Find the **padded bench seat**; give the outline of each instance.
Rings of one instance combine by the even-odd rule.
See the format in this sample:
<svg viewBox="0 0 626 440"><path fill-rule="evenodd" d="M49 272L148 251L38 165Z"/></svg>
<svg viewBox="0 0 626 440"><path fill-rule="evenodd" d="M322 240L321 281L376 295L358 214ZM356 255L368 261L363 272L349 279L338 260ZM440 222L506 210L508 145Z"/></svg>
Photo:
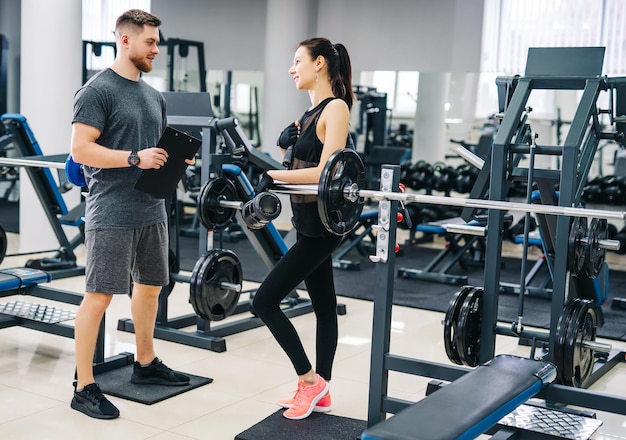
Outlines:
<svg viewBox="0 0 626 440"><path fill-rule="evenodd" d="M365 430L361 436L361 440L417 440L474 439L540 391L545 384L553 381L556 376L556 367L550 363L508 355L499 355L418 402L406 408L395 415Z"/></svg>
<svg viewBox="0 0 626 440"><path fill-rule="evenodd" d="M0 270L0 292L20 289L44 282L48 282L51 281L51 275L44 271L23 267L25 268L9 268Z"/></svg>

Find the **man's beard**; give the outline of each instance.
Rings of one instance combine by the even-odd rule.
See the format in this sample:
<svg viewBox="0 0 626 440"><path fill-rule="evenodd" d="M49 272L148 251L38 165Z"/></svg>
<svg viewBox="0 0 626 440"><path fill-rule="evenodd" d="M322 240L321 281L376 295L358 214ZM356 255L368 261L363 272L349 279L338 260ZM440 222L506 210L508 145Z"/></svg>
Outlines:
<svg viewBox="0 0 626 440"><path fill-rule="evenodd" d="M132 62L138 70L144 73L148 73L152 71L153 67L151 63L147 61L145 57L131 57Z"/></svg>

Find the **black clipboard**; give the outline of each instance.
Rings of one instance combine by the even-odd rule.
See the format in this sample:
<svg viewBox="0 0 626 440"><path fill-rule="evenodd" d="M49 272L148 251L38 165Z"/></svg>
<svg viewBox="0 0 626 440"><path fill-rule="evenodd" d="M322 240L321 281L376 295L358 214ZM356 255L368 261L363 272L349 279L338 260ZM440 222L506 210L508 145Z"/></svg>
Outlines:
<svg viewBox="0 0 626 440"><path fill-rule="evenodd" d="M134 187L136 189L153 195L158 198L168 198L173 195L177 185L189 165L184 160L193 158L199 149L202 143L200 140L186 133L171 127L167 126L157 146L164 149L168 152L168 159L164 166L158 169L147 169L142 171Z"/></svg>

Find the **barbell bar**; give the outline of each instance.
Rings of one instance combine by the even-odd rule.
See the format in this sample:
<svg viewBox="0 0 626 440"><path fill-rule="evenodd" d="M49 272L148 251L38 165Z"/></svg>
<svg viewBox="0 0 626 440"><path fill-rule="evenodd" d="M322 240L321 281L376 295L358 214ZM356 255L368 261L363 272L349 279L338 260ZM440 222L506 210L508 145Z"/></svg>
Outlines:
<svg viewBox="0 0 626 440"><path fill-rule="evenodd" d="M620 220L626 220L626 211L612 211L584 208L568 207L553 205L531 204L517 202L489 200L428 195L424 194L387 192L381 191L360 189L355 183L343 189L343 195L346 200L356 202L359 198L370 199L378 201L386 200L391 201L412 202L482 209L488 209L505 210L543 214L577 217L591 217ZM287 184L276 181L270 190L278 193L308 195L319 195L316 185Z"/></svg>
<svg viewBox="0 0 626 440"><path fill-rule="evenodd" d="M238 293L242 291L242 285L225 281L221 281L214 286L227 290L232 290ZM184 275L176 273L170 273L170 279L178 282L185 283L191 283L191 275Z"/></svg>
<svg viewBox="0 0 626 440"><path fill-rule="evenodd" d="M4 157L0 159L0 165L13 166L25 167L48 168L65 169L65 162L60 162L44 160L25 158L4 158Z"/></svg>
<svg viewBox="0 0 626 440"><path fill-rule="evenodd" d="M244 203L240 201L220 200L217 203L218 206L222 208L233 209L241 211L243 209Z"/></svg>
<svg viewBox="0 0 626 440"><path fill-rule="evenodd" d="M529 339L536 339L542 341L548 341L549 337L549 333L535 330L524 329L519 331L514 329L507 325L497 324L496 327L496 332L504 336L519 337ZM593 350L597 352L608 353L612 352L612 345L610 344L594 340L584 340L579 343L584 347Z"/></svg>
<svg viewBox="0 0 626 440"><path fill-rule="evenodd" d="M381 191L362 189L365 182L365 172L364 165L359 155L354 150L347 148L333 152L324 166L317 185L307 184L292 184L276 181L270 190L280 193L317 196L318 211L322 222L328 231L337 235L344 235L350 232L358 223L365 199L371 199L379 201L393 201L455 206L465 208L507 210L552 215L560 215L574 217L590 217L606 219L626 220L626 212L550 205L533 204L516 202L452 197L400 192Z"/></svg>

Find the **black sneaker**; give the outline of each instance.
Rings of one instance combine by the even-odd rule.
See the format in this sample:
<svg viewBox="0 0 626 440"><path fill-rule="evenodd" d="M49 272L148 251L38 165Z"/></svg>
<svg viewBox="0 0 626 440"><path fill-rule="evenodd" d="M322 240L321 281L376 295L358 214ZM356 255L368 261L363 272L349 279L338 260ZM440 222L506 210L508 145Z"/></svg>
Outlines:
<svg viewBox="0 0 626 440"><path fill-rule="evenodd" d="M134 363L133 373L131 377L131 382L135 384L151 384L175 386L179 386L188 385L190 378L184 374L174 371L168 367L157 357L152 361L150 365L143 367L137 362Z"/></svg>
<svg viewBox="0 0 626 440"><path fill-rule="evenodd" d="M111 419L119 417L119 411L102 393L98 384L95 382L84 387L83 391L74 391L74 396L71 402L71 408L81 412L91 417L99 419ZM74 387L76 387L76 383L74 383Z"/></svg>

